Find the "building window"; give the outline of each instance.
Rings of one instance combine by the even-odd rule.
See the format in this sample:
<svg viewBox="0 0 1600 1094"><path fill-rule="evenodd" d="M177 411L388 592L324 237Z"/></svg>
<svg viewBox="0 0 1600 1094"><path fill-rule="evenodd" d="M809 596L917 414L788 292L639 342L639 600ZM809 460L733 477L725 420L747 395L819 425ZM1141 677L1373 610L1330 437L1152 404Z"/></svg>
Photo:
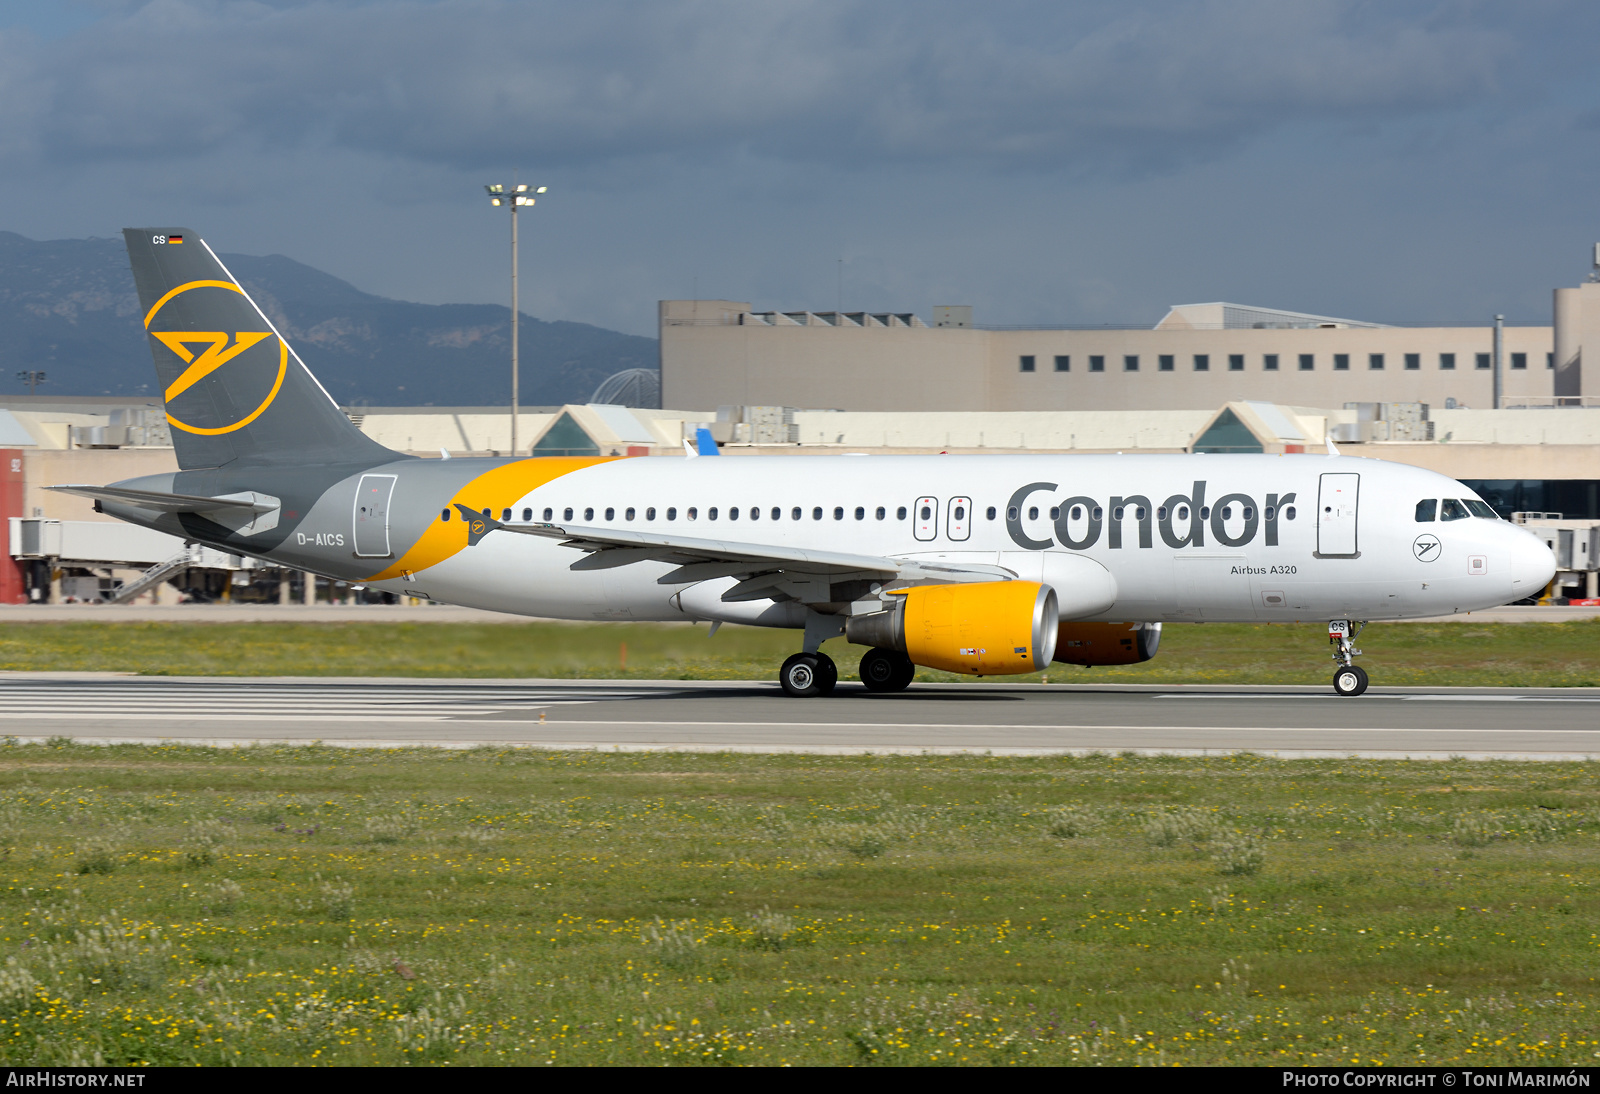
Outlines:
<svg viewBox="0 0 1600 1094"><path fill-rule="evenodd" d="M1554 369L1554 355L1552 351L1546 355L1546 361L1547 369Z"/></svg>
<svg viewBox="0 0 1600 1094"><path fill-rule="evenodd" d="M1410 371L1420 370L1420 363L1421 355L1417 353L1408 353L1404 355L1404 369Z"/></svg>
<svg viewBox="0 0 1600 1094"><path fill-rule="evenodd" d="M1092 372L1105 372L1105 359L1103 355L1091 355L1089 358L1089 370Z"/></svg>
<svg viewBox="0 0 1600 1094"><path fill-rule="evenodd" d="M1441 370L1455 370L1456 366L1456 355L1453 353L1440 353L1439 366Z"/></svg>
<svg viewBox="0 0 1600 1094"><path fill-rule="evenodd" d="M1175 370L1175 356L1170 354L1163 354L1158 356L1158 370L1164 372L1171 372Z"/></svg>
<svg viewBox="0 0 1600 1094"><path fill-rule="evenodd" d="M1139 357L1136 355L1124 355L1124 372L1135 372L1139 371Z"/></svg>
<svg viewBox="0 0 1600 1094"><path fill-rule="evenodd" d="M1312 371L1314 368L1314 354L1298 354L1298 366L1300 371Z"/></svg>
<svg viewBox="0 0 1600 1094"><path fill-rule="evenodd" d="M1021 372L1031 373L1036 371L1036 359L1034 355L1022 355L1019 359L1019 367Z"/></svg>
<svg viewBox="0 0 1600 1094"><path fill-rule="evenodd" d="M1201 372L1209 371L1209 355L1195 355L1193 359L1193 365L1194 371Z"/></svg>
<svg viewBox="0 0 1600 1094"><path fill-rule="evenodd" d="M1385 355L1381 353L1371 353L1369 356L1369 370L1379 371L1385 369Z"/></svg>
<svg viewBox="0 0 1600 1094"><path fill-rule="evenodd" d="M1264 371L1279 371L1279 355L1275 354L1267 354L1263 356L1263 367Z"/></svg>
<svg viewBox="0 0 1600 1094"><path fill-rule="evenodd" d="M1230 354L1228 357L1228 367L1229 371L1244 371L1245 365L1245 359L1243 354Z"/></svg>
<svg viewBox="0 0 1600 1094"><path fill-rule="evenodd" d="M1514 370L1526 370L1527 366L1527 353L1511 353L1511 368Z"/></svg>
<svg viewBox="0 0 1600 1094"><path fill-rule="evenodd" d="M1345 371L1349 370L1349 354L1334 354L1333 359L1333 366L1336 371Z"/></svg>
<svg viewBox="0 0 1600 1094"><path fill-rule="evenodd" d="M1066 355L1054 355L1054 371L1059 373L1070 372L1070 356Z"/></svg>
<svg viewBox="0 0 1600 1094"><path fill-rule="evenodd" d="M1478 370L1487 370L1492 368L1492 355L1489 353L1477 353L1475 356L1475 365Z"/></svg>

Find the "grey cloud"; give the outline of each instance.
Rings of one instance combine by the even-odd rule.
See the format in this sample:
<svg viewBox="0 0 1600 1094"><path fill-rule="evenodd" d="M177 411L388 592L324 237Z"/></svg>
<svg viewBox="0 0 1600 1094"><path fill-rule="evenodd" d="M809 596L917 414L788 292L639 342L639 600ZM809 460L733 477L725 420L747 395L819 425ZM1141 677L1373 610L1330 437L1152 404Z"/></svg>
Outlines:
<svg viewBox="0 0 1600 1094"><path fill-rule="evenodd" d="M520 159L559 167L651 156L755 155L798 164L987 160L999 166L1137 169L1205 157L1279 126L1423 113L1468 104L1494 92L1519 54L1514 30L1487 24L1450 4L1377 6L1349 0L1206 0L1149 4L1055 3L885 5L856 0L764 4L713 0L645 4L452 0L436 3L250 3L155 0L52 42L0 38L0 156L58 162L198 154L244 140L265 148L337 146L459 168Z"/></svg>

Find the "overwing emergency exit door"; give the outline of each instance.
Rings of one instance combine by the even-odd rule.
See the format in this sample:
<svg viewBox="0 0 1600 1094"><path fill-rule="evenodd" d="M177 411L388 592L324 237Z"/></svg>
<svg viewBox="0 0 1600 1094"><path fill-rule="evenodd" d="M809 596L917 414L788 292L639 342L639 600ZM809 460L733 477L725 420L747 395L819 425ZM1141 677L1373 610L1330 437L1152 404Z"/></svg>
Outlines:
<svg viewBox="0 0 1600 1094"><path fill-rule="evenodd" d="M1320 476L1317 534L1318 538L1317 557L1353 558L1358 556L1358 511L1359 473L1325 473Z"/></svg>
<svg viewBox="0 0 1600 1094"><path fill-rule="evenodd" d="M939 499L931 497L917 498L913 513L915 539L919 541L933 541L937 532Z"/></svg>
<svg viewBox="0 0 1600 1094"><path fill-rule="evenodd" d="M396 481L396 475L378 474L367 474L362 476L359 482L354 505L354 532L355 554L365 557L386 557L390 555L388 517L392 492Z"/></svg>

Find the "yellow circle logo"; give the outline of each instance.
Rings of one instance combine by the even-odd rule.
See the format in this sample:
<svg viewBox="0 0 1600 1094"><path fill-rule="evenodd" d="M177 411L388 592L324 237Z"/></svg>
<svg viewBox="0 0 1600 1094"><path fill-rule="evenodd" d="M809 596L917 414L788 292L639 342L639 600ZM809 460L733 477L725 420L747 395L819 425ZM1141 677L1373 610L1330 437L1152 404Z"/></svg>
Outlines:
<svg viewBox="0 0 1600 1094"><path fill-rule="evenodd" d="M221 435L242 429L257 418L272 404L281 388L287 371L288 346L270 331L156 331L150 329L162 309L178 295L197 289L214 288L243 294L243 290L230 281L202 280L187 283L170 290L151 308L144 321L147 331L180 358L187 367L163 392L168 421L174 427L196 435ZM236 421L215 427L200 427L179 420L171 411L173 401L201 381L267 339L276 339L279 347L276 375L265 397L252 411ZM261 361L260 353L247 356L251 362Z"/></svg>

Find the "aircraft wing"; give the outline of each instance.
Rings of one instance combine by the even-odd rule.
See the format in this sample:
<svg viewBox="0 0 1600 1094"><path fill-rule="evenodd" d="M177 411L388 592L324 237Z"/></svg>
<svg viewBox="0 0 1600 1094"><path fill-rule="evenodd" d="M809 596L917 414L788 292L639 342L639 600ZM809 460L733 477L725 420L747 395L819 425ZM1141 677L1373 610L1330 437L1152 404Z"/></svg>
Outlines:
<svg viewBox="0 0 1600 1094"><path fill-rule="evenodd" d="M70 484L48 486L44 489L86 497L99 501L111 501L169 513L203 513L227 510L236 512L247 511L258 514L271 512L280 506L279 499L251 492L232 494L217 497L179 494L106 486Z"/></svg>
<svg viewBox="0 0 1600 1094"><path fill-rule="evenodd" d="M751 582L760 576L787 574L836 580L858 578L882 581L924 581L967 582L1015 579L1016 573L1003 567L971 564L956 566L934 562L783 547L779 545L696 538L646 531L549 524L505 524L459 504L455 506L467 523L469 547L494 530L559 540L562 544L587 553L570 567L574 570L603 569L646 561L673 563L677 567L658 579L659 584L683 584L732 576L743 577L751 592L772 587L773 581Z"/></svg>

